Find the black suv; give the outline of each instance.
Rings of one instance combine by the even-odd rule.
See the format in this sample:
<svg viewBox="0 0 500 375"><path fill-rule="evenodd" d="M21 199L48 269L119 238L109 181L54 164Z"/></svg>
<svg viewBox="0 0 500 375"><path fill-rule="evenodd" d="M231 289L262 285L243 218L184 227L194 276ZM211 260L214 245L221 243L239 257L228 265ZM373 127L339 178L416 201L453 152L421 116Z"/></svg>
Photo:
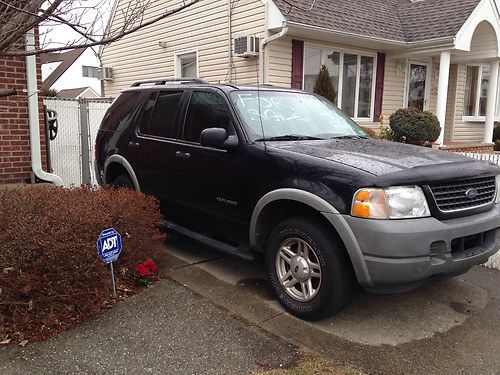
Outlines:
<svg viewBox="0 0 500 375"><path fill-rule="evenodd" d="M345 306L356 283L374 292L398 292L412 289L431 278L461 274L474 265L484 262L500 248L500 169L495 166L443 151L373 139L326 99L300 91L267 87L246 87L227 84L213 85L198 79L172 80L142 81L123 91L105 115L96 140L96 169L101 183L127 186L158 197L169 227L224 251L248 258L256 251L264 253L267 273L278 299L290 312L302 318L317 319L333 314Z"/></svg>

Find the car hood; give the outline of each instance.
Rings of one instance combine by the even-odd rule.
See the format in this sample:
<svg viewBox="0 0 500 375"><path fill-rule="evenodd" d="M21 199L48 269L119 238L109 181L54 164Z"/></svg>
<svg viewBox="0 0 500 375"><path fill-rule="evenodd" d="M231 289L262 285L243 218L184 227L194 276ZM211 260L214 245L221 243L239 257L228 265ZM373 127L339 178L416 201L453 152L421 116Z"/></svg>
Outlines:
<svg viewBox="0 0 500 375"><path fill-rule="evenodd" d="M430 148L374 139L333 139L331 140L277 142L267 143L270 147L319 158L346 165L369 173L377 177L377 185L389 185L399 181L414 182L449 179L461 177L465 178L496 174L500 173L499 168L488 163L476 161L467 157L450 152L435 150Z"/></svg>

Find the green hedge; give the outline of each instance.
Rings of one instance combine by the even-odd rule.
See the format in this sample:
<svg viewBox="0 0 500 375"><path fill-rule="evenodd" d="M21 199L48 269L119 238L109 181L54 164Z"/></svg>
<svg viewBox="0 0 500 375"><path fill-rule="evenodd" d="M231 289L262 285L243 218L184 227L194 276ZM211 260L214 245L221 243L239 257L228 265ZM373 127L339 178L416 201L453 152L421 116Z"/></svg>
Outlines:
<svg viewBox="0 0 500 375"><path fill-rule="evenodd" d="M422 111L415 108L399 109L390 116L389 123L390 127L396 138L403 142L412 144L421 145L436 141L440 134L441 129L437 117L432 113L428 111Z"/></svg>

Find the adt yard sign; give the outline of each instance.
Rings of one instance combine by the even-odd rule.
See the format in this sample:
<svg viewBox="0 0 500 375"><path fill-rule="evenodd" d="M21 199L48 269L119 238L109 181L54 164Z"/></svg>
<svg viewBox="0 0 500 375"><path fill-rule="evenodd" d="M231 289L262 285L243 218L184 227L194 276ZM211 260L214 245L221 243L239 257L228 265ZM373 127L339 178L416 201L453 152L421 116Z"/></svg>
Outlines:
<svg viewBox="0 0 500 375"><path fill-rule="evenodd" d="M110 228L101 232L97 242L98 252L99 256L103 261L107 263L111 263L117 260L121 252L122 248L121 236L114 228Z"/></svg>

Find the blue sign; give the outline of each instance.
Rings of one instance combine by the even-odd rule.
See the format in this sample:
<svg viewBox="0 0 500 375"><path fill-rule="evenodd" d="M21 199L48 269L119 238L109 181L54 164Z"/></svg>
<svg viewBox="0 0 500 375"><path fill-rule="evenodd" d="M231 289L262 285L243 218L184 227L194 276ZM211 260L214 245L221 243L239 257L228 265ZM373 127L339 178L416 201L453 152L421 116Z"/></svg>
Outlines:
<svg viewBox="0 0 500 375"><path fill-rule="evenodd" d="M117 260L121 252L122 248L121 236L114 228L110 228L101 232L99 237L97 243L98 252L99 256L104 262L109 263L113 262Z"/></svg>

